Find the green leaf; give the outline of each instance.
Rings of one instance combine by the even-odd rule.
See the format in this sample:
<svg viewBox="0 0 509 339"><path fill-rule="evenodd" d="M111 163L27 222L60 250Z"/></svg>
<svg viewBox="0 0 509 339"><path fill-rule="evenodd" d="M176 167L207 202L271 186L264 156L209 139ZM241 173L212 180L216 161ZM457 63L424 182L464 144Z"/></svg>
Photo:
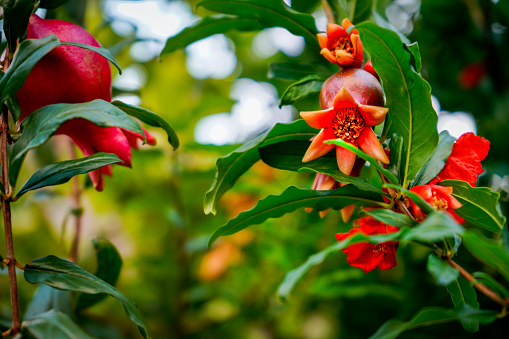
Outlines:
<svg viewBox="0 0 509 339"><path fill-rule="evenodd" d="M396 133L392 135L389 143L390 155L390 162L386 169L393 173L397 178L400 174L402 165L403 147L403 138L398 134ZM403 178L399 178L398 182Z"/></svg>
<svg viewBox="0 0 509 339"><path fill-rule="evenodd" d="M122 259L119 253L113 244L106 239L101 238L92 240L96 252L97 262L97 268L95 276L101 279L114 287L119 277L122 265ZM87 308L101 301L106 298L106 294L80 294L78 298L76 308L81 309Z"/></svg>
<svg viewBox="0 0 509 339"><path fill-rule="evenodd" d="M207 191L204 201L204 210L206 214L212 213L216 214L216 204L220 197L233 186L238 178L260 159L258 148L272 144L289 140L308 140L317 134L317 130L312 128L303 120L298 120L292 123L286 124L277 123L272 129L252 139L234 151L224 157L218 159L216 163L216 175L211 188Z"/></svg>
<svg viewBox="0 0 509 339"><path fill-rule="evenodd" d="M50 10L58 7L67 2L69 0L40 0L40 8L45 8Z"/></svg>
<svg viewBox="0 0 509 339"><path fill-rule="evenodd" d="M97 47L81 43L75 42L66 42L62 41L61 44L64 45L74 46L77 47L90 50L102 56L112 63L118 70L120 75L121 73L122 75L122 70L120 66L112 54L108 49Z"/></svg>
<svg viewBox="0 0 509 339"><path fill-rule="evenodd" d="M347 149L351 151L361 158L367 161L392 182L392 183L397 184L399 180L391 172L384 168L372 157L368 155L361 150L354 146L340 139L333 140L328 140L323 143L337 145Z"/></svg>
<svg viewBox="0 0 509 339"><path fill-rule="evenodd" d="M462 235L465 231L463 227L456 223L456 221L445 212L437 211L428 214L426 218L419 226L412 229L412 231L402 237L402 240L410 241L411 240L417 240L427 242L434 242L455 236L456 235Z"/></svg>
<svg viewBox="0 0 509 339"><path fill-rule="evenodd" d="M356 23L370 19L371 17L373 5L373 0L355 0L353 1L352 2L352 8L351 12L350 10L352 23Z"/></svg>
<svg viewBox="0 0 509 339"><path fill-rule="evenodd" d="M269 64L269 68L267 76L269 78L277 78L287 80L298 80L311 75L322 75L325 80L329 76L334 72L322 64L316 63L300 63L290 62L288 63L273 63Z"/></svg>
<svg viewBox="0 0 509 339"><path fill-rule="evenodd" d="M83 331L77 324L73 322L71 318L63 313L54 310L50 310L35 317L24 321L22 324L22 328L26 328L34 337L39 338L76 339L91 339L93 338Z"/></svg>
<svg viewBox="0 0 509 339"><path fill-rule="evenodd" d="M24 315L24 320L34 318L43 313L53 309L53 310L61 312L68 315L72 315L70 292L56 289L46 285L39 285L33 297L30 302Z"/></svg>
<svg viewBox="0 0 509 339"><path fill-rule="evenodd" d="M17 199L29 191L48 186L57 185L67 182L76 175L87 173L107 165L120 162L122 161L114 154L100 152L81 159L77 159L59 162L45 166L34 173L27 181L19 191L16 196Z"/></svg>
<svg viewBox="0 0 509 339"><path fill-rule="evenodd" d="M431 253L428 257L427 264L427 269L430 274L434 277L439 284L445 286L450 284L454 281L458 279L459 275L459 271L452 267L445 261L437 257L435 254Z"/></svg>
<svg viewBox="0 0 509 339"><path fill-rule="evenodd" d="M25 266L24 277L31 284L40 283L63 290L76 291L93 294L106 293L118 300L123 306L126 313L133 322L137 324L140 331L144 338L150 337L148 331L139 311L134 303L129 300L122 294L112 286L81 268L73 263L51 255L46 257L40 258Z"/></svg>
<svg viewBox="0 0 509 339"><path fill-rule="evenodd" d="M388 184L383 184L384 189L385 188L392 188L400 191L404 193L417 205L427 214L432 213L436 210L432 207L432 206L416 193L396 185Z"/></svg>
<svg viewBox="0 0 509 339"><path fill-rule="evenodd" d="M277 290L278 297L285 302L297 283L311 268L320 264L328 257L337 253L341 250L339 243L335 243L319 252L309 256L307 260L303 264L287 273Z"/></svg>
<svg viewBox="0 0 509 339"><path fill-rule="evenodd" d="M437 147L430 159L422 168L417 174L415 178L410 185L410 187L428 184L432 180L438 175L443 168L447 159L451 154L455 138L449 135L448 131L442 131L439 136L439 142Z"/></svg>
<svg viewBox="0 0 509 339"><path fill-rule="evenodd" d="M10 66L0 81L0 102L4 102L9 96L14 96L23 85L28 75L37 62L49 52L60 45L58 38L54 35L49 35L42 39L27 39L20 44Z"/></svg>
<svg viewBox="0 0 509 339"><path fill-rule="evenodd" d="M7 98L5 103L8 109L12 116L13 121L17 121L16 122L20 119L21 113L17 98L16 96L10 96Z"/></svg>
<svg viewBox="0 0 509 339"><path fill-rule="evenodd" d="M197 8L201 6L209 10L226 14L237 15L241 18L247 18L254 19L261 23L264 27L283 27L295 35L301 36L307 40L313 47L318 47L316 34L318 33L314 19L311 15L297 12L285 4L281 1L267 0L203 0L197 4Z"/></svg>
<svg viewBox="0 0 509 339"><path fill-rule="evenodd" d="M380 195L360 190L352 185L347 185L333 191L322 191L303 189L291 186L279 195L272 195L260 200L256 206L249 210L243 212L215 231L209 241L209 246L220 236L231 235L251 225L259 224L270 218L277 218L294 211L299 208L304 207L312 208L321 211L330 208L337 210L352 204L363 206L375 205L380 203L381 199Z"/></svg>
<svg viewBox="0 0 509 339"><path fill-rule="evenodd" d="M326 0L332 10L337 22L341 22L344 18L349 18L351 17L350 12L350 10L346 0Z"/></svg>
<svg viewBox="0 0 509 339"><path fill-rule="evenodd" d="M168 142L173 146L175 151L179 146L179 141L178 137L176 133L168 123L161 117L159 115L144 108L132 105L127 104L117 100L112 102L112 104L121 109L127 114L134 117L147 124L154 127L158 127L163 129L166 133L168 137Z"/></svg>
<svg viewBox="0 0 509 339"><path fill-rule="evenodd" d="M509 291L501 284L491 276L489 274L482 272L474 272L473 275L476 279L476 281L485 285L494 291L500 296L503 298L509 298Z"/></svg>
<svg viewBox="0 0 509 339"><path fill-rule="evenodd" d="M482 310L471 306L467 304L465 304L462 309L458 310L458 319L463 322L478 322L484 325L488 325L497 319L497 312L493 310Z"/></svg>
<svg viewBox="0 0 509 339"><path fill-rule="evenodd" d="M366 191L383 195L387 195L381 189L373 185L366 180L360 177L354 177L346 175L338 170L331 170L321 169L317 170L312 168L304 167L298 172L304 172L309 171L317 173L322 173L331 176L335 180L342 183L350 183L360 189Z"/></svg>
<svg viewBox="0 0 509 339"><path fill-rule="evenodd" d="M290 105L299 100L309 96L320 92L324 81L323 77L318 75L309 75L303 78L289 86L285 91L282 96L279 104L279 108L285 105Z"/></svg>
<svg viewBox="0 0 509 339"><path fill-rule="evenodd" d="M9 169L11 186L15 186L20 167L26 153L31 149L42 145L52 136L63 123L72 119L80 118L88 120L97 125L103 127L110 127L115 126L123 128L139 133L143 136L143 131L137 122L131 118L121 110L115 106L103 100L98 99L89 102L74 104L56 104L46 106L35 111L22 121L23 132L13 147L10 158L10 165Z"/></svg>
<svg viewBox="0 0 509 339"><path fill-rule="evenodd" d="M182 30L179 34L169 38L160 54L162 56L171 53L192 43L215 34L224 33L230 30L249 31L255 31L263 29L263 25L261 25L259 21L255 19L226 16L215 17L209 16L202 19L195 24Z"/></svg>
<svg viewBox="0 0 509 339"><path fill-rule="evenodd" d="M437 115L431 104L431 87L412 67L412 59L416 57L406 49L398 35L390 30L381 28L370 22L364 22L355 26L359 32L365 49L369 52L373 66L380 77L386 97L386 105L389 109L385 124L388 135L397 133L403 137L403 150L402 165L400 175L402 185L405 189L409 183L428 160L438 144L437 121Z"/></svg>
<svg viewBox="0 0 509 339"><path fill-rule="evenodd" d="M413 227L415 223L411 218L404 214L400 213L387 209L374 209L376 210L366 211L364 213L376 219L377 220L386 224L391 225L398 227Z"/></svg>
<svg viewBox="0 0 509 339"><path fill-rule="evenodd" d="M17 40L25 34L36 0L5 0L3 3L3 9L4 17L3 28L7 41L10 53L12 53L16 50L17 44Z"/></svg>
<svg viewBox="0 0 509 339"><path fill-rule="evenodd" d="M419 47L417 42L415 42L411 44L404 44L404 46L411 54L411 62L414 69L417 73L419 73L422 67L422 62L420 54Z"/></svg>
<svg viewBox="0 0 509 339"><path fill-rule="evenodd" d="M467 221L475 225L483 228L492 232L500 233L507 219L502 215L498 201L500 196L499 192L494 192L485 187L477 187L473 188L470 184L464 181L454 180L445 180L438 183L440 185L453 187L452 195L464 206L454 210L458 215Z"/></svg>
<svg viewBox="0 0 509 339"><path fill-rule="evenodd" d="M461 310L467 305L479 310L479 304L477 300L477 295L473 286L467 281L463 277L459 277L447 285L447 290L450 294L454 305L456 310ZM475 321L462 321L462 324L465 330L470 333L474 333L478 331L479 327L479 321L473 320Z"/></svg>
<svg viewBox="0 0 509 339"><path fill-rule="evenodd" d="M485 264L495 269L509 282L509 255L506 253L500 240L494 240L488 239L477 230L473 229L468 229L462 237L464 246L468 249L468 251Z"/></svg>

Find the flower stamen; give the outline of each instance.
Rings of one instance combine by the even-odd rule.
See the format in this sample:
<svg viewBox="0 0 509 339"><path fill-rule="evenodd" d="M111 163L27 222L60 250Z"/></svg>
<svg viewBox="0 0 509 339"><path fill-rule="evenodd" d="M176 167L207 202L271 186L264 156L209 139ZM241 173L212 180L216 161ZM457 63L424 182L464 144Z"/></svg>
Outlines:
<svg viewBox="0 0 509 339"><path fill-rule="evenodd" d="M348 36L343 36L336 39L331 43L331 48L335 53L338 58L342 56L341 53L343 51L353 56L355 51L354 48L353 44L351 40Z"/></svg>
<svg viewBox="0 0 509 339"><path fill-rule="evenodd" d="M359 112L358 107L344 107L335 110L335 114L332 120L331 126L333 131L334 135L343 140L354 144L356 140L359 136L366 124Z"/></svg>

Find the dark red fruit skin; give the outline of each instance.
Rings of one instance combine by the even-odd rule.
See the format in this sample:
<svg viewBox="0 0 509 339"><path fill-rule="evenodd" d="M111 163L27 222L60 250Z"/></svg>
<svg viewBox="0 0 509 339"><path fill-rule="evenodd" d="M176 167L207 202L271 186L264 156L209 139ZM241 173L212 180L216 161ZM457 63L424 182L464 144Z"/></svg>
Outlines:
<svg viewBox="0 0 509 339"><path fill-rule="evenodd" d="M17 96L21 112L21 119L23 119L35 110L47 105L58 103L79 103L99 99L111 101L111 73L109 62L103 57L92 51L73 46L59 46L42 58L34 67L27 78L22 88L18 91ZM101 47L92 35L79 26L62 20L50 20L42 19L33 13L30 19L26 38L43 38L50 34L56 35L60 41L77 42L97 47Z"/></svg>
<svg viewBox="0 0 509 339"><path fill-rule="evenodd" d="M378 106L384 107L384 97L382 88L378 80L372 75L366 71L356 68L343 70L333 75L326 80L323 85L320 94L320 108L325 109L332 107L334 99L339 90L344 87L356 101L360 104Z"/></svg>

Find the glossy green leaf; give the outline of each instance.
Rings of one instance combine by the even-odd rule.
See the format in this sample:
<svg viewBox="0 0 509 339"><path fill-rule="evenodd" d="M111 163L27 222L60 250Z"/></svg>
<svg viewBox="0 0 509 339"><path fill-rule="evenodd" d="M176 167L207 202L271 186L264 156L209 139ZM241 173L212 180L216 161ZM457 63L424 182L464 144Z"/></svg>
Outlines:
<svg viewBox="0 0 509 339"><path fill-rule="evenodd" d="M203 7L209 10L221 13L236 15L242 18L248 18L257 20L266 27L282 27L294 34L303 37L313 46L318 47L316 34L318 33L314 19L311 15L297 12L285 4L281 1L267 0L203 0L198 3L196 7Z"/></svg>
<svg viewBox="0 0 509 339"><path fill-rule="evenodd" d="M28 39L22 42L19 46L10 65L5 74L0 81L0 102L4 102L9 96L14 96L23 85L28 75L37 62L54 48L60 45L58 38L54 35L49 35L42 39Z"/></svg>
<svg viewBox="0 0 509 339"><path fill-rule="evenodd" d="M37 317L39 315L52 309L68 315L72 315L70 292L56 289L46 285L39 285L33 297L28 305L24 315L25 320Z"/></svg>
<svg viewBox="0 0 509 339"><path fill-rule="evenodd" d="M115 286L119 277L122 265L122 259L119 253L113 244L106 239L102 238L97 239L93 239L92 242L96 253L97 265L96 273L94 275L112 286ZM77 309L83 309L92 306L106 298L107 294L80 294L77 301L76 306Z"/></svg>
<svg viewBox="0 0 509 339"><path fill-rule="evenodd" d="M391 225L398 227L413 227L415 223L411 218L404 214L400 213L387 209L376 209L369 211L365 211L364 213L372 217L377 220L386 224Z"/></svg>
<svg viewBox="0 0 509 339"><path fill-rule="evenodd" d="M455 138L449 135L448 131L444 131L440 133L438 146L430 159L422 168L417 174L415 178L410 185L410 187L428 184L428 183L438 175L443 168L447 159L451 154Z"/></svg>
<svg viewBox="0 0 509 339"><path fill-rule="evenodd" d="M97 99L93 101L76 104L59 104L49 105L39 109L28 116L22 123L24 129L23 132L13 147L10 158L10 182L12 186L15 186L20 167L26 153L31 149L42 145L52 136L63 123L72 119L80 118L88 120L99 126L106 127L110 127L115 126L123 128L139 133L143 135L143 131L137 122L130 117L117 107L103 100Z"/></svg>
<svg viewBox="0 0 509 339"><path fill-rule="evenodd" d="M40 8L44 8L49 9L49 10L54 9L69 1L70 0L40 0Z"/></svg>
<svg viewBox="0 0 509 339"><path fill-rule="evenodd" d="M455 236L456 235L462 235L465 231L463 227L456 223L456 221L445 212L437 211L427 215L426 219L410 232L402 237L402 240L410 241L411 240L417 240L427 242L434 242Z"/></svg>
<svg viewBox="0 0 509 339"><path fill-rule="evenodd" d="M216 163L216 175L211 188L207 191L204 201L204 210L206 214L212 213L216 214L216 204L220 197L232 187L238 178L260 159L258 148L272 144L289 140L309 140L318 133L318 130L312 128L303 120L298 120L292 123L285 124L278 123L271 129L252 139L234 151L224 157L218 159Z"/></svg>
<svg viewBox="0 0 509 339"><path fill-rule="evenodd" d="M355 26L359 32L365 49L369 52L373 66L380 77L386 97L386 105L389 109L385 124L388 135L397 133L403 137L403 153L400 177L404 188L414 178L433 153L438 143L437 122L437 115L431 104L431 87L412 67L412 58L416 57L406 49L398 35L391 31L380 27L370 22L364 22Z"/></svg>
<svg viewBox="0 0 509 339"><path fill-rule="evenodd" d="M479 309L479 304L477 300L477 295L473 286L467 281L463 277L459 277L447 285L447 290L450 294L454 305L457 310L461 310L467 305L476 309ZM462 324L466 331L470 333L474 333L478 331L479 327L479 321L474 320L472 321L462 321Z"/></svg>
<svg viewBox="0 0 509 339"><path fill-rule="evenodd" d="M272 195L260 200L256 206L249 210L243 212L215 231L209 241L209 247L218 237L233 234L251 225L259 224L270 218L277 218L294 211L299 208L304 207L312 208L321 211L330 208L338 210L346 206L353 204L364 206L375 205L382 202L380 195L375 194L361 190L352 185L347 185L333 191L319 191L299 188L291 186L279 195Z"/></svg>
<svg viewBox="0 0 509 339"><path fill-rule="evenodd" d="M485 264L495 269L509 282L509 255L506 253L500 240L494 240L488 239L477 230L473 229L469 229L462 237L464 246L468 249L468 251Z"/></svg>
<svg viewBox="0 0 509 339"><path fill-rule="evenodd" d="M387 166L386 169L391 172L394 176L399 177L401 171L403 151L403 138L399 134L395 133L391 137L389 144L390 154L390 162ZM403 178L398 178L400 182Z"/></svg>
<svg viewBox="0 0 509 339"><path fill-rule="evenodd" d="M109 50L104 48L97 47L81 43L75 42L66 42L62 41L61 43L62 45L66 45L73 46L85 49L87 49L96 53L107 59L109 61L118 69L120 75L121 73L122 75L122 70L120 66L117 61Z"/></svg>
<svg viewBox="0 0 509 339"><path fill-rule="evenodd" d="M215 17L209 16L202 19L195 24L182 30L179 34L169 38L160 54L162 56L171 53L192 43L215 34L224 33L230 30L249 31L255 31L263 29L263 25L261 25L259 21L255 19L226 16Z"/></svg>
<svg viewBox="0 0 509 339"><path fill-rule="evenodd" d="M328 140L323 143L338 145L351 151L361 158L367 161L379 171L388 179L394 184L398 183L398 179L389 171L380 165L377 160L372 157L368 155L358 148L340 139L333 140Z"/></svg>
<svg viewBox="0 0 509 339"><path fill-rule="evenodd" d="M498 200L500 196L499 192L494 192L485 187L477 187L473 188L470 184L464 181L454 180L446 180L439 182L440 185L453 187L452 195L464 206L454 210L458 215L469 222L492 232L500 233L504 224L506 223L506 219L501 213Z"/></svg>
<svg viewBox="0 0 509 339"><path fill-rule="evenodd" d="M8 109L12 116L13 121L18 121L21 115L21 113L17 98L16 96L10 96L6 99L5 103Z"/></svg>
<svg viewBox="0 0 509 339"><path fill-rule="evenodd" d="M450 284L454 281L458 279L459 275L459 271L450 266L447 262L437 257L435 254L431 253L428 257L427 264L427 268L428 272L432 275L439 284L445 286Z"/></svg>
<svg viewBox="0 0 509 339"><path fill-rule="evenodd" d="M140 313L135 304L128 299L121 293L112 286L81 268L73 263L51 255L49 256L37 259L25 266L24 277L30 284L39 283L63 290L76 291L93 294L106 293L118 300L123 306L126 313L133 322L138 325L140 332L144 338L149 338L150 336Z"/></svg>
<svg viewBox="0 0 509 339"><path fill-rule="evenodd" d="M69 181L69 180L76 175L87 173L107 165L120 162L122 161L114 154L99 152L90 156L78 159L63 161L45 166L34 173L17 193L16 198L20 197L28 191L38 189L43 187L62 184Z"/></svg>
<svg viewBox="0 0 509 339"><path fill-rule="evenodd" d="M172 145L175 151L179 146L179 141L178 137L176 133L170 125L159 115L144 108L132 105L127 104L117 100L116 100L111 103L121 109L127 114L134 117L147 124L154 127L158 127L163 129L166 133L168 137L168 142Z"/></svg>
<svg viewBox="0 0 509 339"><path fill-rule="evenodd" d="M293 62L289 63L273 63L269 64L269 68L267 76L269 78L276 78L286 80L299 80L307 76L314 75L322 75L325 80L329 76L334 73L332 70L326 67L322 64L316 63L298 63Z"/></svg>
<svg viewBox="0 0 509 339"><path fill-rule="evenodd" d="M286 274L284 279L279 286L277 290L278 297L285 302L297 283L311 268L320 264L328 257L337 253L341 250L338 242L332 245L317 253L310 256L303 264L296 268L290 271Z"/></svg>
<svg viewBox="0 0 509 339"><path fill-rule="evenodd" d="M476 279L476 281L485 285L501 296L503 298L509 298L509 291L501 284L491 276L489 274L482 272L474 272L473 275Z"/></svg>
<svg viewBox="0 0 509 339"><path fill-rule="evenodd" d="M418 74L421 70L422 66L422 62L420 54L419 47L417 42L415 42L411 44L406 44L402 45L411 53L411 61L412 65Z"/></svg>
<svg viewBox="0 0 509 339"><path fill-rule="evenodd" d="M309 75L303 78L289 86L285 91L282 96L279 104L279 108L285 105L290 105L299 100L320 92L324 81L323 77L318 75Z"/></svg>
<svg viewBox="0 0 509 339"><path fill-rule="evenodd" d="M3 30L6 38L10 53L16 50L17 44L17 40L25 34L28 25L29 19L34 7L36 0L3 0Z"/></svg>
<svg viewBox="0 0 509 339"><path fill-rule="evenodd" d="M350 16L351 22L355 24L369 19L371 18L371 16L373 5L373 0L353 0L355 1L351 1L352 7L350 11Z"/></svg>
<svg viewBox="0 0 509 339"><path fill-rule="evenodd" d="M22 328L26 328L35 338L81 339L91 339L93 338L83 331L77 324L73 322L71 318L63 313L54 310L50 310L35 317L28 320L23 321Z"/></svg>

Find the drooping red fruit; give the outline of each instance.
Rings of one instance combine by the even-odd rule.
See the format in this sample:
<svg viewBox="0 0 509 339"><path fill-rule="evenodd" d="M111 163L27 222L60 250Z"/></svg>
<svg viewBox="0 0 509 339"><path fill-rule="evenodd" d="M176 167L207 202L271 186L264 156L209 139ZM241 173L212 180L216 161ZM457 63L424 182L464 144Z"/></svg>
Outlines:
<svg viewBox="0 0 509 339"><path fill-rule="evenodd" d="M356 68L351 68L339 72L333 75L326 80L323 85L320 94L320 105L322 109L326 109L332 107L337 94L342 87L346 89L350 94L359 104L384 107L384 97L382 88L378 80L371 74L364 70Z"/></svg>

